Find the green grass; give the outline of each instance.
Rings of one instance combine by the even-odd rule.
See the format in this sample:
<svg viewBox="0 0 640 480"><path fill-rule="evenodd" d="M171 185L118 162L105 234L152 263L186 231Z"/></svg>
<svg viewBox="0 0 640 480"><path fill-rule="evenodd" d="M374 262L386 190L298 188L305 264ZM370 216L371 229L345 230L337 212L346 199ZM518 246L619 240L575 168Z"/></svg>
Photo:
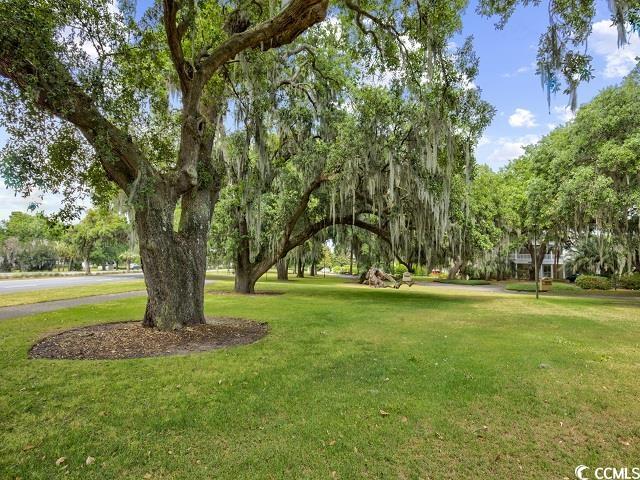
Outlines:
<svg viewBox="0 0 640 480"><path fill-rule="evenodd" d="M86 274L80 270L69 271L64 269L61 271L56 270L50 271L23 271L4 272L0 273L0 280L27 278L36 278L59 277L63 276L65 277L82 276ZM99 270L92 270L91 275L109 275L131 273L135 273L135 271L128 272L124 270L103 271Z"/></svg>
<svg viewBox="0 0 640 480"><path fill-rule="evenodd" d="M613 290L597 290L583 289L573 284L562 282L553 282L551 293L559 293L563 295L581 295L588 296L592 295L613 296L640 297L640 291L626 290L621 289ZM505 284L505 289L510 291L531 292L535 292L535 282L511 282Z"/></svg>
<svg viewBox="0 0 640 480"><path fill-rule="evenodd" d="M433 282L439 283L450 284L475 286L480 285L489 285L492 283L486 280L472 279L467 280L463 279L437 279Z"/></svg>
<svg viewBox="0 0 640 480"><path fill-rule="evenodd" d="M143 280L137 281L103 283L96 285L78 286L59 288L48 288L40 290L0 294L0 307L20 305L50 301L77 298L95 295L111 294L131 291L136 290L142 290L145 288Z"/></svg>
<svg viewBox="0 0 640 480"><path fill-rule="evenodd" d="M640 453L640 381L640 304L637 300L546 296L538 301L528 296L414 286L410 289L372 289L335 278L258 283L258 289L287 291L280 296L207 295L207 314L249 318L270 323L270 335L253 345L186 356L112 361L55 361L26 359L29 346L45 333L90 324L142 318L145 299L136 298L0 322L0 478L47 479L228 479L481 478L572 478L575 465L636 466ZM229 280L216 282L214 288L232 288ZM54 465L57 458L65 456L67 469ZM87 456L96 457L94 465L84 465Z"/></svg>

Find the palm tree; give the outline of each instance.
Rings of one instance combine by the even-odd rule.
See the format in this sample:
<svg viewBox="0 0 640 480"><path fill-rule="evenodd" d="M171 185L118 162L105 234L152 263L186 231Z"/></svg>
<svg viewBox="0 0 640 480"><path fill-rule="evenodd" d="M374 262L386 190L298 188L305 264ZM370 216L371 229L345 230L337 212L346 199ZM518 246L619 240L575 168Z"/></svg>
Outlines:
<svg viewBox="0 0 640 480"><path fill-rule="evenodd" d="M612 274L619 270L621 263L621 258L624 263L624 254L623 249L619 243L615 242L612 235L604 234L593 235L593 234L579 240L570 251L570 257L567 263L576 273L595 274Z"/></svg>

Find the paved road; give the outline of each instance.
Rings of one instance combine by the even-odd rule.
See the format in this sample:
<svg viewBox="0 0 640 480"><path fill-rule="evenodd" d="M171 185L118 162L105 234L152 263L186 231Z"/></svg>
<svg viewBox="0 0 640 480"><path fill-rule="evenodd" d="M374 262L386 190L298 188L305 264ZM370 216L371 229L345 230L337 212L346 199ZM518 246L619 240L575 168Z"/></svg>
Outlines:
<svg viewBox="0 0 640 480"><path fill-rule="evenodd" d="M0 280L0 294L39 290L53 288L58 288L73 287L89 285L137 280L143 279L143 273L112 274L111 276L107 274L91 276L70 276L52 277Z"/></svg>

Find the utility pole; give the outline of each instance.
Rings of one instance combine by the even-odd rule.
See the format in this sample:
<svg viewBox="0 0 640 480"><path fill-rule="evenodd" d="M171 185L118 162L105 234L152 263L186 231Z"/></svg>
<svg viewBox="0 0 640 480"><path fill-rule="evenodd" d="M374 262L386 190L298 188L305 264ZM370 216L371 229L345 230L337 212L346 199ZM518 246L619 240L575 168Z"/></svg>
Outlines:
<svg viewBox="0 0 640 480"><path fill-rule="evenodd" d="M349 274L353 276L353 223L351 226L350 246L350 259Z"/></svg>
<svg viewBox="0 0 640 480"><path fill-rule="evenodd" d="M323 278L326 278L326 256L323 250Z"/></svg>
<svg viewBox="0 0 640 480"><path fill-rule="evenodd" d="M539 299L539 277L537 257L538 253L537 248L537 224L534 224L534 257L533 261L534 267L535 289L536 295L536 299Z"/></svg>

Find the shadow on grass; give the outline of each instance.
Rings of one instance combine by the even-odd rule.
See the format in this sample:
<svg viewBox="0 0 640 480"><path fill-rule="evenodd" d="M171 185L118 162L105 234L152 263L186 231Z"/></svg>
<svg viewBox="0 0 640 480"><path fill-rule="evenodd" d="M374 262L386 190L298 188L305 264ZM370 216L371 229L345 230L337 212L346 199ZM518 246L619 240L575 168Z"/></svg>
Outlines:
<svg viewBox="0 0 640 480"><path fill-rule="evenodd" d="M447 305L470 305L492 301L492 296L480 294L476 295L467 291L459 295L446 294L403 286L399 289L388 288L382 289L377 289L362 285L355 280L338 277L307 277L302 279L294 278L284 281L262 278L256 285L257 292L263 291L274 291L286 293L286 301L301 302L312 300L317 304L322 303L332 304L340 302L350 305L365 305L370 306L377 303L383 311L396 308L401 310L406 309L443 308ZM208 293L221 292L232 292L232 278L220 276L217 278L227 283L215 287L221 287L207 290ZM271 301L280 301L275 298ZM233 294L228 297L234 298ZM267 295L261 297L266 299Z"/></svg>

